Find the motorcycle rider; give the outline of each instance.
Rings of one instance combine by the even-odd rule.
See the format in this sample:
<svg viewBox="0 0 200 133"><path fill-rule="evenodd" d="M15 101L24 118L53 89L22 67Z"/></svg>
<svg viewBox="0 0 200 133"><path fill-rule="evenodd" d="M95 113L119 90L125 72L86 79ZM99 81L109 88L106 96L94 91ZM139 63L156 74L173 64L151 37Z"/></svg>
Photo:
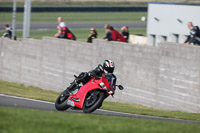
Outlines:
<svg viewBox="0 0 200 133"><path fill-rule="evenodd" d="M67 89L69 90L75 88L77 84L81 84L79 83L86 84L92 77L99 78L99 80L102 76L102 73L105 73L105 76L108 81L110 85L110 89L109 87L108 92L110 95L114 95L116 82L117 79L115 75L113 74L115 66L114 62L111 60L105 60L103 64L103 70L102 70L98 67L95 68L95 69L88 72L82 72L76 79Z"/></svg>

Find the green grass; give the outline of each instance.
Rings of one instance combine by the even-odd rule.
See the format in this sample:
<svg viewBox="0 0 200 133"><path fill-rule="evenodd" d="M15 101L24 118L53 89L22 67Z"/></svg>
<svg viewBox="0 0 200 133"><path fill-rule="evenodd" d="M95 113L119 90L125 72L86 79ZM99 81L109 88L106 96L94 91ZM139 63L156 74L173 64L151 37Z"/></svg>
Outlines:
<svg viewBox="0 0 200 133"><path fill-rule="evenodd" d="M145 12L32 12L31 15L31 23L57 23L57 17L63 17L63 21L67 22L68 23L80 23L84 22L85 23L90 22L94 23L101 22L105 23L118 22L141 22L141 17L143 16L147 16L147 13ZM0 12L0 23L12 23L12 12ZM23 21L23 13L16 13L16 23L22 23Z"/></svg>
<svg viewBox="0 0 200 133"><path fill-rule="evenodd" d="M64 21L68 23L102 23L123 22L141 22L141 17L143 16L147 16L147 12L41 12L35 13L35 12L31 14L31 23L57 23L57 17L61 16L62 18L63 16ZM31 30L30 35L31 38L41 39L44 36L54 36L57 31L55 26L55 30ZM84 41L86 41L89 34L89 29L71 29L71 30L75 35L76 36L78 41L86 42ZM12 13L6 12L0 12L0 23L11 23L12 21ZM129 30L131 34L141 34L146 35L146 29L144 28L130 28ZM103 27L97 29L98 34L98 38L104 38L105 36L105 32L103 28ZM16 23L23 23L23 13L17 13L16 18ZM16 34L18 38L22 38L22 31L16 31ZM0 35L2 35L4 31L0 31ZM120 31L120 28L116 30Z"/></svg>
<svg viewBox="0 0 200 133"><path fill-rule="evenodd" d="M153 120L148 120L133 118L128 118L108 116L89 114L77 114L67 113L48 111L28 109L14 108L4 107L0 107L0 120L1 118L0 127L0 132L3 133L61 133L63 132L68 133L133 133L131 132L140 133L196 133L200 130L200 126L197 124L188 124L180 123L168 122Z"/></svg>
<svg viewBox="0 0 200 133"><path fill-rule="evenodd" d="M157 110L159 109L148 108L140 105L132 104L125 104L106 101L104 101L102 108L103 109L111 110L115 111L131 113L136 114L148 115L165 117L170 118L176 118L189 120L193 120L200 121L200 114L198 113L188 113L175 111ZM43 90L39 88L35 87L28 87L21 84L7 82L5 81L1 81L0 79L0 93L3 94L13 95L23 97L31 98L48 101L55 102L55 101L59 94L58 92Z"/></svg>
<svg viewBox="0 0 200 133"><path fill-rule="evenodd" d="M44 36L54 36L57 32L56 28L55 30L31 30L30 35L31 38L40 39ZM71 30L75 35L77 37L77 41L85 42L87 40L88 36L90 33L89 29L71 29ZM146 29L144 28L130 28L129 30L130 34L141 34L146 35ZM98 33L98 38L101 39L105 37L105 32L103 28L98 28L96 29ZM22 31L18 31L17 29L16 34L18 38L22 38ZM4 32L5 31L0 31L0 37ZM119 31L120 33L120 29L116 29Z"/></svg>
<svg viewBox="0 0 200 133"><path fill-rule="evenodd" d="M189 120L195 120L200 121L200 114L198 113L189 113L177 111L173 111L161 110L145 107L140 105L132 104L123 103L123 104L112 102L105 102L107 103L102 105L104 106L101 108L108 110L112 110L117 111L130 113L135 114L148 115L152 116L156 116L168 118L173 118Z"/></svg>
<svg viewBox="0 0 200 133"><path fill-rule="evenodd" d="M54 91L44 90L43 90L40 88L29 86L25 86L22 84L14 83L10 83L5 81L1 81L0 79L0 92L1 94L5 94L17 96L29 98L48 101L54 102L56 99L56 98L60 93Z"/></svg>
<svg viewBox="0 0 200 133"><path fill-rule="evenodd" d="M76 114L59 112L27 109L18 108L0 107L0 120L1 118L0 127L0 132L3 133L63 133L61 132L68 133L133 133L131 132L140 133L196 133L200 131L200 126L197 124L189 124L169 122L153 120L148 120L133 118L135 119L129 118L117 117L100 115L88 114Z"/></svg>

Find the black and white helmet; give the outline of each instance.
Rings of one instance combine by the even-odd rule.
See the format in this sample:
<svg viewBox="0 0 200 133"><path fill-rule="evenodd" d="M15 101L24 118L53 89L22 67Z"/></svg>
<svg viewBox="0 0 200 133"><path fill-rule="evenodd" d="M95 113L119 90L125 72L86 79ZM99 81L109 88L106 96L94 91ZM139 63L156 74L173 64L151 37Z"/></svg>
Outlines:
<svg viewBox="0 0 200 133"><path fill-rule="evenodd" d="M115 65L113 61L111 60L105 60L103 64L104 71L107 73L113 73L114 71Z"/></svg>

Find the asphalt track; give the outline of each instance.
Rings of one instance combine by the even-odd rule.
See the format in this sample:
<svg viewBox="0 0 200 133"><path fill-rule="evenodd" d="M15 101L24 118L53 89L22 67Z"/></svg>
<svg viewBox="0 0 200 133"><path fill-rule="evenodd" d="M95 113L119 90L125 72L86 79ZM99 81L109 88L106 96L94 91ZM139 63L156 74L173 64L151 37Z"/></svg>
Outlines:
<svg viewBox="0 0 200 133"><path fill-rule="evenodd" d="M19 97L6 95L2 94L0 94L0 106L18 107L23 108L36 109L45 110L56 111L54 103L45 101L38 100L26 98ZM117 116L122 117L136 118L143 119L158 120L172 122L186 123L195 124L200 124L200 121L185 120L179 119L165 118L152 116L140 115L127 113L123 113L114 111L110 111L99 109L97 110L96 111L92 113L98 115ZM70 109L64 112L69 113L82 113L82 111L80 110L72 110Z"/></svg>
<svg viewBox="0 0 200 133"><path fill-rule="evenodd" d="M72 29L89 28L93 27L98 28L104 28L105 23L67 23L67 26ZM121 28L122 26L126 25L130 28L146 28L146 25L148 25L144 22L129 22L125 23L126 22L122 23L110 23L113 27L117 28ZM47 29L45 30L52 29L58 29L56 28L58 24L56 23L31 23L31 26L30 26L32 30L42 30ZM19 24L16 24L15 28L18 30L23 29L23 24L21 23L17 23ZM0 30L3 30L5 23L1 23L3 24L0 24ZM12 26L12 24L9 25Z"/></svg>

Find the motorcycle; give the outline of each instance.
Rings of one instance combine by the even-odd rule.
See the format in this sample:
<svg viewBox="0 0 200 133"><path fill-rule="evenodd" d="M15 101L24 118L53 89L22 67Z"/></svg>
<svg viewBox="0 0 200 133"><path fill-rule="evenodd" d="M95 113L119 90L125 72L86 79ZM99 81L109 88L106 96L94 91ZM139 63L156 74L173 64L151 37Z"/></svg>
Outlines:
<svg viewBox="0 0 200 133"><path fill-rule="evenodd" d="M109 96L112 95L113 97L114 91L113 86L111 83L112 77L109 77L109 75L106 75L104 72L102 65L98 65L98 67L102 74L94 76L85 83L78 84L77 81L77 80L82 78L85 73L81 73L78 77L74 75L75 76L75 80L71 83L70 87L69 87L60 94L55 103L55 105L56 109L60 111L64 111L68 109L69 108L74 109L78 109L83 110L84 113L90 113L101 107L104 100L105 99ZM121 91L122 90L124 89L122 85L114 85L114 87L118 87ZM74 88L72 89L67 89L69 88Z"/></svg>

